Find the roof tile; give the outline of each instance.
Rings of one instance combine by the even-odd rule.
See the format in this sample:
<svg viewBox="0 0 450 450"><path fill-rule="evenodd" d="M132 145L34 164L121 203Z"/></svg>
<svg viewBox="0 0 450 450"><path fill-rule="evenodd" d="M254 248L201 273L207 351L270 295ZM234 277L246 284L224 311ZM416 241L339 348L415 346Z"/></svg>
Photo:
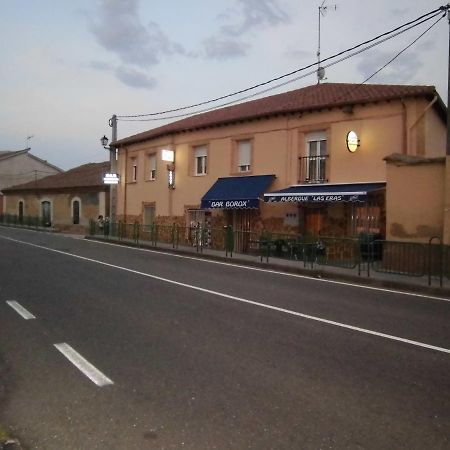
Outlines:
<svg viewBox="0 0 450 450"><path fill-rule="evenodd" d="M19 185L13 186L3 190L3 192L23 190L55 189L85 187L95 187L104 186L103 181L103 175L109 171L110 167L110 161L99 163L90 163L79 166L65 172L48 176L44 178Z"/></svg>
<svg viewBox="0 0 450 450"><path fill-rule="evenodd" d="M177 132L190 131L201 128L227 124L237 121L255 119L280 114L296 113L333 107L358 104L369 102L388 100L418 96L434 96L436 92L434 86L352 84L346 83L322 83L283 93L199 114L116 141L116 145L120 146L152 139Z"/></svg>

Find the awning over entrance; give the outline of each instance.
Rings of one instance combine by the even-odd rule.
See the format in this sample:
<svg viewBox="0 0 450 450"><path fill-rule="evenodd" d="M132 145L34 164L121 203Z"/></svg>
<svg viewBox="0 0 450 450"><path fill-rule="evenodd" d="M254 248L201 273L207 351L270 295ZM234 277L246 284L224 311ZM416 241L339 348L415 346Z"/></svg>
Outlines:
<svg viewBox="0 0 450 450"><path fill-rule="evenodd" d="M277 191L264 194L264 202L270 202L295 203L316 203L339 202L361 202L366 200L368 193L384 189L386 186L386 182L376 182L372 183L360 183L338 184L318 184L298 185Z"/></svg>
<svg viewBox="0 0 450 450"><path fill-rule="evenodd" d="M258 176L224 177L218 179L203 197L201 201L201 209L240 209L259 208L259 201L263 194L268 188L271 183L274 179L276 175L262 175Z"/></svg>

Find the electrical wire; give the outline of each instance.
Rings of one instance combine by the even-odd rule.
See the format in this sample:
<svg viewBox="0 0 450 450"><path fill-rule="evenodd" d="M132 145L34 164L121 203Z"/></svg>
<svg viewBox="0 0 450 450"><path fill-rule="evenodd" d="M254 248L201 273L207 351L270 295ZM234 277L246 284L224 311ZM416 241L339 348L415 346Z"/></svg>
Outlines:
<svg viewBox="0 0 450 450"><path fill-rule="evenodd" d="M317 65L317 61L313 63L272 79L229 94L205 101L190 105L158 112L154 113L139 114L133 115L118 115L116 119L120 120L161 115L184 110L212 103L247 92L301 72ZM397 32L408 26L405 31L421 24L435 17L442 12L447 12L450 6L446 5L429 12L413 20L364 42L322 60L322 63L343 55L344 54L366 45Z"/></svg>
<svg viewBox="0 0 450 450"><path fill-rule="evenodd" d="M316 73L315 69L306 73L289 80L253 94L208 108L203 109L192 112L157 118L153 117L144 119L135 118L131 119L120 119L121 121L132 122L138 122L157 121L173 119L185 117L207 112L220 108L226 107L236 103L251 99L255 97L269 92L292 83ZM420 24L415 24L404 30L400 31L393 35L387 37L366 47L361 48L358 50L337 60L324 65L321 67L327 68L342 62L381 44L415 27ZM382 70L405 51L409 48L441 20L445 16L442 16L412 42L381 68L379 69L367 79L362 82L361 85L365 83ZM430 18L433 18L440 14L439 12Z"/></svg>
<svg viewBox="0 0 450 450"><path fill-rule="evenodd" d="M361 84L363 84L367 82L375 76L390 64L402 54L412 46L421 38L443 19L446 16L442 16L423 32L407 46L404 48L375 72L363 81Z"/></svg>

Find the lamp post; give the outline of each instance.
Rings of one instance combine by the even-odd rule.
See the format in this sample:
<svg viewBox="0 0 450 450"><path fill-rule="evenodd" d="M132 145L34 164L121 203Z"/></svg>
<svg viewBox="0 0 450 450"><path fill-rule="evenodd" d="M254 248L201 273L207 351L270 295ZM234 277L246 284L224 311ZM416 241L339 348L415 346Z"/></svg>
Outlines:
<svg viewBox="0 0 450 450"><path fill-rule="evenodd" d="M108 139L105 134L100 140L103 147L110 152L110 173L117 174L117 148L113 145L108 146ZM110 222L115 224L116 220L117 192L117 188L116 184L110 184ZM114 114L109 121L109 125L112 129L112 144L117 140L117 118Z"/></svg>

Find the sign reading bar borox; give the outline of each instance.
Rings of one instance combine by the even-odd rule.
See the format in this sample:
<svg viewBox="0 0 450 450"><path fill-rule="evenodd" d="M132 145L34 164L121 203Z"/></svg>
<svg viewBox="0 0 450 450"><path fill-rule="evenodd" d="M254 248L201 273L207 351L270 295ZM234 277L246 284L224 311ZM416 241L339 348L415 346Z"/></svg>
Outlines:
<svg viewBox="0 0 450 450"><path fill-rule="evenodd" d="M211 201L209 205L210 208L235 209L233 208L249 208L253 206L250 204L251 200L229 200L227 201Z"/></svg>

